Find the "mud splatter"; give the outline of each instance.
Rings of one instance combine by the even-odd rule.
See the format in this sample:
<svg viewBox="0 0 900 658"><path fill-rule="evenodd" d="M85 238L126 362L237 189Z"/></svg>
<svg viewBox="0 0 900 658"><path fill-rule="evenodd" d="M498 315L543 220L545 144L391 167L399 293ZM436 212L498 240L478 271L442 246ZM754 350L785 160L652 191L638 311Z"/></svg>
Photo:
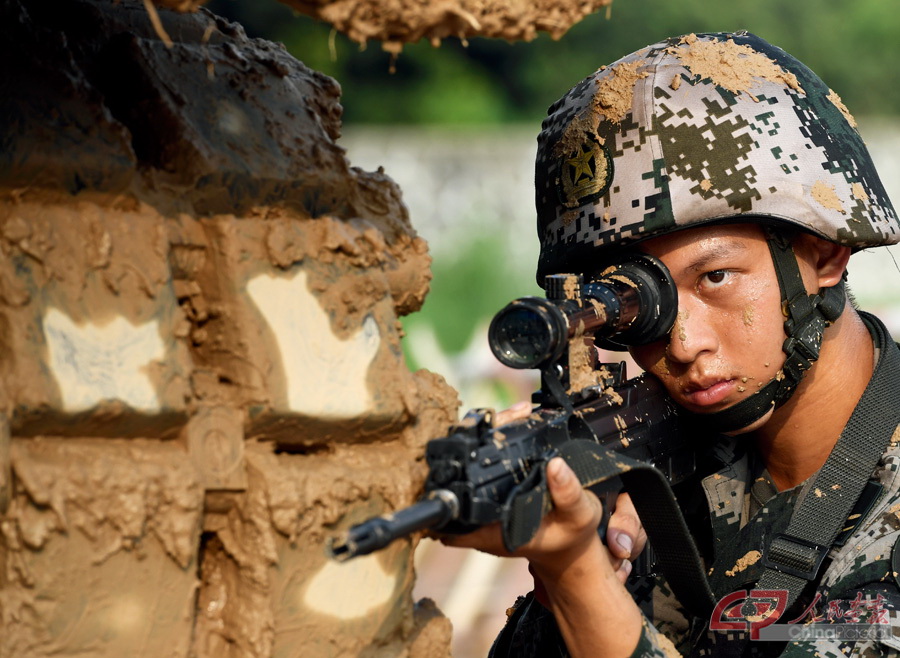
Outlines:
<svg viewBox="0 0 900 658"><path fill-rule="evenodd" d="M601 145L605 142L597 133L597 128L602 117L617 123L632 109L634 85L638 79L646 77L649 73L636 70L645 63L642 59L630 62L624 62L612 67L603 67L599 70L604 74L598 76L595 81L597 87L590 105L571 121L553 148L554 157L561 157L574 152L581 147L586 135L590 135Z"/></svg>
<svg viewBox="0 0 900 658"><path fill-rule="evenodd" d="M621 406L623 402L623 398L614 388L609 387L603 390L604 395L608 396L613 403L619 406Z"/></svg>
<svg viewBox="0 0 900 658"><path fill-rule="evenodd" d="M853 128L857 128L857 122L843 102L840 96L833 90L829 88L828 100L833 103Z"/></svg>
<svg viewBox="0 0 900 658"><path fill-rule="evenodd" d="M575 221L578 217L579 213L574 210L567 210L563 215L561 219L564 225L568 225ZM566 203L572 203L571 201Z"/></svg>
<svg viewBox="0 0 900 658"><path fill-rule="evenodd" d="M835 210L847 214L833 186L822 181L818 181L811 187L811 195L819 204L828 209Z"/></svg>
<svg viewBox="0 0 900 658"><path fill-rule="evenodd" d="M619 123L632 108L635 82L650 75L647 71L638 71L641 67L645 65L645 61L639 59L631 62L623 62L609 69L609 73L597 79L597 90L594 96L592 105L595 111L603 115L611 122Z"/></svg>
<svg viewBox="0 0 900 658"><path fill-rule="evenodd" d="M580 339L571 341L569 349L569 380L570 385L568 390L570 394L592 386L601 385L605 377L606 370L596 368L596 349L591 340Z"/></svg>
<svg viewBox="0 0 900 658"><path fill-rule="evenodd" d="M732 41L707 41L685 40L684 45L673 46L668 51L680 59L693 74L705 79L709 79L715 84L737 94L746 93L752 96L751 91L757 78L780 84L803 93L795 74L785 71L772 60L748 46L736 44Z"/></svg>
<svg viewBox="0 0 900 658"><path fill-rule="evenodd" d="M586 135L591 135L597 139L602 145L602 140L596 135L597 125L597 119L592 115L590 111L584 111L575 117L567 127L560 139L553 147L553 153L554 157L562 157L576 152L581 146ZM573 219L578 216L575 213Z"/></svg>
<svg viewBox="0 0 900 658"><path fill-rule="evenodd" d="M889 444L892 448L897 447L900 443L900 427L898 427L892 434L890 439Z"/></svg>
<svg viewBox="0 0 900 658"><path fill-rule="evenodd" d="M863 201L869 201L869 197L864 188L860 183L856 182L851 184L851 192L854 198Z"/></svg>
<svg viewBox="0 0 900 658"><path fill-rule="evenodd" d="M684 326L684 322L689 319L690 315L688 310L679 310L677 314L675 327L672 327L674 331L677 327L677 337L683 344L687 339L687 334Z"/></svg>
<svg viewBox="0 0 900 658"><path fill-rule="evenodd" d="M597 319L602 325L606 320L606 308L597 300L589 297L588 301L594 309Z"/></svg>
<svg viewBox="0 0 900 658"><path fill-rule="evenodd" d="M653 372L664 375L670 375L671 373L667 356L663 355L653 366L651 369Z"/></svg>
<svg viewBox="0 0 900 658"><path fill-rule="evenodd" d="M732 577L741 572L745 571L750 566L757 563L761 559L762 555L760 551L756 550L751 550L742 557L738 559L732 569L725 571L726 576Z"/></svg>
<svg viewBox="0 0 900 658"><path fill-rule="evenodd" d="M574 300L580 293L580 287L576 276L570 276L566 278L563 288L565 299L568 300Z"/></svg>
<svg viewBox="0 0 900 658"><path fill-rule="evenodd" d="M748 327L753 325L755 311L752 306L748 306L743 309L742 318L743 324Z"/></svg>

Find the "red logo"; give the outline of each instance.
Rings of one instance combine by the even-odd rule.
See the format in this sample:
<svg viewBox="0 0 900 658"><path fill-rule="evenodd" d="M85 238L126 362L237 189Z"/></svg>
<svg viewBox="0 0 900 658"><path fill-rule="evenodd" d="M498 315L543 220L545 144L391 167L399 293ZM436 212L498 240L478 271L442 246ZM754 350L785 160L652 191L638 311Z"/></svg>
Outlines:
<svg viewBox="0 0 900 658"><path fill-rule="evenodd" d="M784 611L787 605L788 592L784 590L760 590L756 589L736 591L720 599L711 615L710 624L710 630L729 631L746 631L749 627L751 640L759 640L759 630L776 622Z"/></svg>

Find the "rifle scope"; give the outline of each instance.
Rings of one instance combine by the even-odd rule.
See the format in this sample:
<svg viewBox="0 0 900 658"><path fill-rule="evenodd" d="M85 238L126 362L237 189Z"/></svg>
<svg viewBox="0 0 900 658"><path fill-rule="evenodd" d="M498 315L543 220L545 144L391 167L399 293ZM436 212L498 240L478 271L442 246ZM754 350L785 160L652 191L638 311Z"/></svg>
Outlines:
<svg viewBox="0 0 900 658"><path fill-rule="evenodd" d="M519 369L541 368L554 362L562 356L570 339L583 334L594 335L596 344L609 349L624 350L627 346L647 344L663 338L672 328L677 312L677 294L674 282L665 265L650 255L635 253L602 271L594 281L584 284L582 275L568 274L548 275L544 281L547 298L527 297L516 299L496 314L491 323L488 334L490 347L496 358L507 366Z"/></svg>

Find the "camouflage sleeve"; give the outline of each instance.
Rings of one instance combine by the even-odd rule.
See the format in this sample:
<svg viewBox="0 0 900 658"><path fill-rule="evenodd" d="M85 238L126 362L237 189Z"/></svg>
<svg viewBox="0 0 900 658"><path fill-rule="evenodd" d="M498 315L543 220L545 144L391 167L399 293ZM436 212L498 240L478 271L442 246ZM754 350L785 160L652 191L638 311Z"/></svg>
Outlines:
<svg viewBox="0 0 900 658"><path fill-rule="evenodd" d="M645 629L644 635L649 639L656 636L664 638L668 644L677 647L680 653L690 653L690 622L689 615L671 591L663 575L647 575L645 576L632 576L626 583L626 587L647 621L646 625L652 632Z"/></svg>
<svg viewBox="0 0 900 658"><path fill-rule="evenodd" d="M858 641L846 641L818 640L814 642L791 642L782 654L781 658L813 657L818 658L842 658L861 657L869 658L895 656L900 655L896 649L872 640Z"/></svg>
<svg viewBox="0 0 900 658"><path fill-rule="evenodd" d="M630 658L675 658L681 655L674 645L671 640L650 623L645 616L643 619L643 624L642 633L635 649Z"/></svg>

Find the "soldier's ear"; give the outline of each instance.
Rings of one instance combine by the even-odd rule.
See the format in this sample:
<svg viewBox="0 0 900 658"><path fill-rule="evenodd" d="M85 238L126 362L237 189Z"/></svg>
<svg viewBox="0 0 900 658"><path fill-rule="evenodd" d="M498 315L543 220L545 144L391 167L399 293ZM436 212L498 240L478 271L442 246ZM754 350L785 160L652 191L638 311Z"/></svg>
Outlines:
<svg viewBox="0 0 900 658"><path fill-rule="evenodd" d="M840 281L847 266L852 248L836 244L806 233L802 233L796 236L793 245L807 289L811 292L815 292L821 288L834 286Z"/></svg>

